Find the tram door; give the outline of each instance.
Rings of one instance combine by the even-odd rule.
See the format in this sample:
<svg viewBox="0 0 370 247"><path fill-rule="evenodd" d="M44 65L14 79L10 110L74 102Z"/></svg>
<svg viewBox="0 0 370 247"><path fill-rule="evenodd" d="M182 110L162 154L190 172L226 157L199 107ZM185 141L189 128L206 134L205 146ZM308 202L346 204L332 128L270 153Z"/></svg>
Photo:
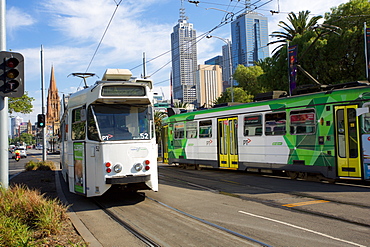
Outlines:
<svg viewBox="0 0 370 247"><path fill-rule="evenodd" d="M218 119L218 140L219 160L219 164L220 168L225 168L238 169L238 159L237 136L237 116L232 118Z"/></svg>
<svg viewBox="0 0 370 247"><path fill-rule="evenodd" d="M168 140L169 142L168 135L168 125L164 126L163 125L162 134L162 144L161 150L163 159L163 163L167 163L168 165Z"/></svg>
<svg viewBox="0 0 370 247"><path fill-rule="evenodd" d="M338 174L339 177L346 177L361 178L361 154L359 132L359 127L358 118L356 115L356 111L357 105L350 105L346 106L335 106L335 127L336 143L336 150Z"/></svg>

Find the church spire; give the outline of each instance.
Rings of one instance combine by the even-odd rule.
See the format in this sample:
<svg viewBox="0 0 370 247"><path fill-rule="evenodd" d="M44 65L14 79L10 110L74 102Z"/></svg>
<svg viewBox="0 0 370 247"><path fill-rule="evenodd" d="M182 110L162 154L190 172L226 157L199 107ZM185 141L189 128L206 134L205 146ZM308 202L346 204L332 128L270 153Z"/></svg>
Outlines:
<svg viewBox="0 0 370 247"><path fill-rule="evenodd" d="M54 72L54 68L52 64L51 73L50 79L49 92L50 90L54 91L58 91L56 86L56 82Z"/></svg>
<svg viewBox="0 0 370 247"><path fill-rule="evenodd" d="M55 127L55 123L59 123L60 119L60 100L56 83L54 72L54 68L52 65L50 79L50 83L48 91L47 102L47 108L46 119L47 125L51 125Z"/></svg>

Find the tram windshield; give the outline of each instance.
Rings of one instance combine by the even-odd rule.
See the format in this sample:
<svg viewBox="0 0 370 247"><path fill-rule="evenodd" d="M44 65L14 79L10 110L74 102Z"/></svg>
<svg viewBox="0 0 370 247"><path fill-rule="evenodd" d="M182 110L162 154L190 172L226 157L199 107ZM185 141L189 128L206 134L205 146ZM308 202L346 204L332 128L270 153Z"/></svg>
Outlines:
<svg viewBox="0 0 370 247"><path fill-rule="evenodd" d="M88 137L90 140L107 141L141 139L152 139L152 131L151 127L153 122L152 110L151 106L145 105L110 104L91 104L88 109Z"/></svg>

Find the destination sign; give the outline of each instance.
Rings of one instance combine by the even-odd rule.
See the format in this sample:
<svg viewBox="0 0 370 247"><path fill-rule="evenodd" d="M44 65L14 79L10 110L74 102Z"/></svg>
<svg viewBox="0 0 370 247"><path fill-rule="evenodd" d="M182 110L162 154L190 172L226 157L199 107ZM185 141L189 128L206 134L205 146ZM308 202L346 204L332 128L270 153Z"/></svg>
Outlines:
<svg viewBox="0 0 370 247"><path fill-rule="evenodd" d="M146 95L145 88L146 87L138 86L118 85L112 85L108 86L103 86L101 94L103 96L144 96Z"/></svg>

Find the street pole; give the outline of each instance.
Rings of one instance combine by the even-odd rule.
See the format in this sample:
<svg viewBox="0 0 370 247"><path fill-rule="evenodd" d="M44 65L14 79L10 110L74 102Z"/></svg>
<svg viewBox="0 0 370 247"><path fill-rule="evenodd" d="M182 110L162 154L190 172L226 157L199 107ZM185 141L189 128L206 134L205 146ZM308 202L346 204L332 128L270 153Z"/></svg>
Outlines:
<svg viewBox="0 0 370 247"><path fill-rule="evenodd" d="M45 114L44 94L44 66L43 51L43 47L41 44L40 58L41 56L41 88L42 106L42 114ZM42 151L42 160L45 161L46 161L47 157L46 152L46 133L45 129L47 128L46 123L45 125L42 129L43 148Z"/></svg>
<svg viewBox="0 0 370 247"><path fill-rule="evenodd" d="M9 155L8 146L8 97L0 96L0 187L7 189L9 185L9 163L8 159ZM0 51L6 51L6 0L0 0Z"/></svg>
<svg viewBox="0 0 370 247"><path fill-rule="evenodd" d="M227 44L228 53L229 61L229 73L230 73L229 77L231 93L231 101L234 102L233 82L232 69L232 62L231 45L231 41L230 41L227 39L222 38L217 36L208 35L207 38L213 38L211 37L217 38L223 41Z"/></svg>
<svg viewBox="0 0 370 247"><path fill-rule="evenodd" d="M231 98L233 103L234 101L234 96L233 87L233 83L232 66L232 61L231 57L232 59L231 48L231 41L227 40L228 51L229 55L229 68L231 89Z"/></svg>

